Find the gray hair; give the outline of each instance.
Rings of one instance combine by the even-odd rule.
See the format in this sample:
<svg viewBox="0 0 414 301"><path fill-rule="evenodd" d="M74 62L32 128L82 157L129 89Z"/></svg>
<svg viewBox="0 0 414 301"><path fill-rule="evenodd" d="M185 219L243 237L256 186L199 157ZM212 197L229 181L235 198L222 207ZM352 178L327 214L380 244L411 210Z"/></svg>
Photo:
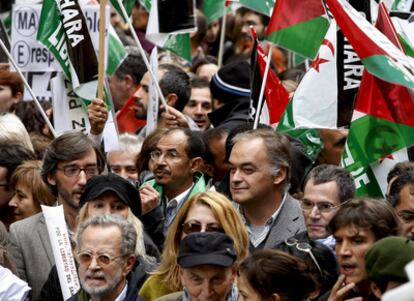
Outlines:
<svg viewBox="0 0 414 301"><path fill-rule="evenodd" d="M135 255L135 250L137 238L137 234L135 228L130 222L123 218L115 215L99 215L87 219L84 223L80 225L76 234L77 240L77 248L79 249L81 242L83 233L89 226L96 227L107 227L116 226L120 230L121 234L121 243L120 247L121 255L124 257L132 255Z"/></svg>
<svg viewBox="0 0 414 301"><path fill-rule="evenodd" d="M119 151L126 151L131 153L138 154L140 151L142 146L143 140L144 139L141 139L137 136L132 134L126 133L124 133L119 136Z"/></svg>
<svg viewBox="0 0 414 301"><path fill-rule="evenodd" d="M270 174L274 176L278 173L281 167L286 167L286 177L283 182L283 188L286 192L289 189L290 182L292 159L291 146L290 142L286 136L282 134L278 133L271 129L264 128L262 129L251 130L237 134L232 140L234 146L237 142L244 141L250 141L254 139L261 139L266 149L267 155L268 157Z"/></svg>

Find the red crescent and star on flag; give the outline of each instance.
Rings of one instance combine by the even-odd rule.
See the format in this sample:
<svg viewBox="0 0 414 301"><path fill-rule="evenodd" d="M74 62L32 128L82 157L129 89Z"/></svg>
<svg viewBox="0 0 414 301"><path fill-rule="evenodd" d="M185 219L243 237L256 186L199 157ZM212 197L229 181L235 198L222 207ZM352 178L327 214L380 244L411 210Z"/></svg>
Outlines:
<svg viewBox="0 0 414 301"><path fill-rule="evenodd" d="M320 58L319 53L318 54L314 61L312 62L311 67L312 68L314 68L318 73L319 71L319 66L324 63L331 61L323 58ZM324 39L322 43L322 45L324 45L328 47L331 51L333 56L334 56L335 49L334 51L334 46L328 39Z"/></svg>

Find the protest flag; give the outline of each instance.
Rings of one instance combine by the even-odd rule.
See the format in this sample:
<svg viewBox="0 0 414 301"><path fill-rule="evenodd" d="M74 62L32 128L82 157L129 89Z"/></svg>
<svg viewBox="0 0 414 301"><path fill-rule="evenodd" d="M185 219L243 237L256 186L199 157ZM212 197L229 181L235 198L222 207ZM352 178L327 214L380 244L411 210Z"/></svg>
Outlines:
<svg viewBox="0 0 414 301"><path fill-rule="evenodd" d="M255 120L258 113L260 116L260 122L266 124L273 126L277 125L289 101L289 95L279 79L272 69L268 70L267 78L265 78L265 71L268 60L261 46L260 45L253 27L251 27L251 32L254 42L251 58L251 76L252 80L251 95L251 106L250 110L252 119ZM260 92L262 87L264 84L264 93L265 101L261 104L263 104L262 108L259 108L259 103L260 97L263 97Z"/></svg>
<svg viewBox="0 0 414 301"><path fill-rule="evenodd" d="M219 18L223 17L224 12L225 0L204 0L201 7L201 10L206 17L209 24L214 21L219 19Z"/></svg>
<svg viewBox="0 0 414 301"><path fill-rule="evenodd" d="M60 5L55 0L44 0L40 17L37 38L42 43L46 46L60 64L66 77L71 80L73 86L77 94L85 99L93 99L96 95L96 83L98 71L98 63L83 13L77 0Z"/></svg>
<svg viewBox="0 0 414 301"><path fill-rule="evenodd" d="M403 46L403 48L407 55L414 58L414 13L408 12L400 12L392 12L390 13L392 21L395 26L397 32L399 36L400 41Z"/></svg>
<svg viewBox="0 0 414 301"><path fill-rule="evenodd" d="M123 5L127 13L127 16L131 16L133 8L136 2L136 0L122 0L122 2L120 3L116 0L110 0L112 6L122 18L124 21L125 22L126 22L125 17L122 13L122 9L121 9L120 5Z"/></svg>
<svg viewBox="0 0 414 301"><path fill-rule="evenodd" d="M122 108L117 112L116 117L118 128L119 133L123 133L125 132L129 133L134 134L136 133L138 129L146 124L146 121L141 119L137 119L135 115L135 112L133 108L135 100L135 98L133 94L124 104Z"/></svg>
<svg viewBox="0 0 414 301"><path fill-rule="evenodd" d="M179 1L169 0L163 1L152 1L148 25L146 35L147 39L154 43L156 45L163 47L170 34L189 33L197 30L195 16L195 5L194 0Z"/></svg>
<svg viewBox="0 0 414 301"><path fill-rule="evenodd" d="M272 14L273 9L275 5L275 0L239 0L239 3L243 6L253 10L262 14L270 17Z"/></svg>
<svg viewBox="0 0 414 301"><path fill-rule="evenodd" d="M190 34L188 33L184 33L182 34L171 34L166 41L162 47L163 48L170 51L175 54L189 62L193 61L192 60L191 45Z"/></svg>
<svg viewBox="0 0 414 301"><path fill-rule="evenodd" d="M266 32L265 39L282 47L293 51L308 58L313 59L317 52L328 29L329 25L328 19L325 16L325 10L322 4L321 0L309 0L305 1L299 0L277 0Z"/></svg>
<svg viewBox="0 0 414 301"><path fill-rule="evenodd" d="M338 112L337 76L336 55L337 27L336 22L332 20L328 31L322 42L318 53L310 68L307 72L297 88L290 103L283 117L281 127L296 128L337 128Z"/></svg>
<svg viewBox="0 0 414 301"><path fill-rule="evenodd" d="M384 180L380 181L379 178L385 179L389 169L396 163L401 160L407 159L406 148L414 143L414 99L414 93L412 89L385 81L372 75L365 70L355 105L355 109L345 150L342 160L342 165L352 173L356 182L358 196L367 194L374 197L382 196L386 185ZM403 49L384 5L380 4L376 26L396 48ZM388 169L383 167L387 165Z"/></svg>
<svg viewBox="0 0 414 301"><path fill-rule="evenodd" d="M372 25L346 1L338 0L326 0L330 10L344 34L347 38L362 61L367 71L376 76L386 81L405 86L410 88L414 88L414 60L408 57L399 49L386 37Z"/></svg>

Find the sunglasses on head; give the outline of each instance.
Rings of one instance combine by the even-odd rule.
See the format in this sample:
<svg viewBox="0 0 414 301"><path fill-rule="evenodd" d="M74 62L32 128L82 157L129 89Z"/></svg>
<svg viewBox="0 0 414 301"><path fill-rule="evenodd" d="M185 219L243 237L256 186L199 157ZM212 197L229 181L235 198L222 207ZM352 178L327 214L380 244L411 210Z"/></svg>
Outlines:
<svg viewBox="0 0 414 301"><path fill-rule="evenodd" d="M211 223L206 225L205 226L202 224L198 222L192 221L187 222L182 224L182 229L185 234L195 233L202 232L203 228L204 227L204 231L207 232L221 232L223 233L224 231L219 225L215 223Z"/></svg>
<svg viewBox="0 0 414 301"><path fill-rule="evenodd" d="M303 252L308 253L315 265L321 274L323 274L322 271L322 270L312 251L312 247L309 243L305 242L300 242L295 238L290 238L285 240L285 244L288 246L292 246L296 247L296 249Z"/></svg>

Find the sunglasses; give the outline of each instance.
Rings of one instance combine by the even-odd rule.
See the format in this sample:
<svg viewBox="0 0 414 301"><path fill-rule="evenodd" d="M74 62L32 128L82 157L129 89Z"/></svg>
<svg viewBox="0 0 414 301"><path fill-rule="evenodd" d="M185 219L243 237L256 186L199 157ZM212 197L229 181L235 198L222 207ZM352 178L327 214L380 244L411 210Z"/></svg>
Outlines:
<svg viewBox="0 0 414 301"><path fill-rule="evenodd" d="M123 257L121 256L117 256L113 257L109 255L105 254L100 254L96 256L88 252L81 252L77 254L77 259L80 265L89 266L94 258L96 258L96 260L97 264L101 267L105 267L111 264L111 262L112 262L118 258Z"/></svg>
<svg viewBox="0 0 414 301"><path fill-rule="evenodd" d="M182 229L185 234L195 233L202 232L203 228L203 224L194 221L190 221L182 224ZM224 231L218 224L214 223L210 223L205 226L204 231L207 232L220 232L224 233Z"/></svg>
<svg viewBox="0 0 414 301"><path fill-rule="evenodd" d="M321 274L323 274L321 269L312 251L312 247L309 243L305 242L300 242L296 239L294 238L290 238L285 240L285 244L288 246L295 246L298 250L309 254L309 255Z"/></svg>

